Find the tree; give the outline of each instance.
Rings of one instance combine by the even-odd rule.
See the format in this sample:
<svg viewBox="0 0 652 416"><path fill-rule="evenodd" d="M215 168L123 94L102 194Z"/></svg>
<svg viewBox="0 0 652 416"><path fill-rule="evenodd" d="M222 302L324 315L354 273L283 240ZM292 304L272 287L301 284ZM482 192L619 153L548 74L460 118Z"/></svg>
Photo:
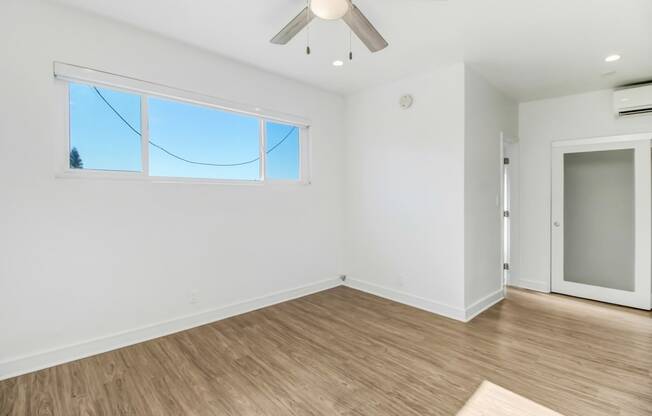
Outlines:
<svg viewBox="0 0 652 416"><path fill-rule="evenodd" d="M83 162L76 147L73 147L70 152L70 158L69 156L70 164L70 168L77 169L83 169Z"/></svg>

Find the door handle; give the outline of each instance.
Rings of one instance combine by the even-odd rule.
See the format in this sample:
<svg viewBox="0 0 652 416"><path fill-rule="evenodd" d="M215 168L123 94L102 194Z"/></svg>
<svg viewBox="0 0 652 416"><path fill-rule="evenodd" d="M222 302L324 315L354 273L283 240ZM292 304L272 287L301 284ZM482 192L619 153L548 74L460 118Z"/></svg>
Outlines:
<svg viewBox="0 0 652 416"><path fill-rule="evenodd" d="M552 224L556 227L560 227L560 222L556 221Z"/></svg>

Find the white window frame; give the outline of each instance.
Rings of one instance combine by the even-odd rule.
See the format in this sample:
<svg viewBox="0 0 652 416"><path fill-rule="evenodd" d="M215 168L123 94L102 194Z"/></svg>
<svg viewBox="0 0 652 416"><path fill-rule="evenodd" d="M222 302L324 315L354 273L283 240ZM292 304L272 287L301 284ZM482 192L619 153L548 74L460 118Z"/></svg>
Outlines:
<svg viewBox="0 0 652 416"><path fill-rule="evenodd" d="M106 72L69 64L54 62L54 78L66 82L65 107L66 132L65 141L61 146L57 177L62 178L87 178L141 180L163 183L197 183L239 185L311 184L310 162L311 156L309 134L310 122L305 118L252 106L235 103L210 96ZM259 122L259 160L260 178L252 180L198 178L149 176L149 125L148 102L150 96L214 109L257 118ZM70 82L108 88L117 91L140 96L141 126L141 171L121 171L89 169L72 169L69 165L70 139L69 86ZM299 180L267 179L266 174L267 155L266 150L266 122L272 122L293 125L299 129Z"/></svg>

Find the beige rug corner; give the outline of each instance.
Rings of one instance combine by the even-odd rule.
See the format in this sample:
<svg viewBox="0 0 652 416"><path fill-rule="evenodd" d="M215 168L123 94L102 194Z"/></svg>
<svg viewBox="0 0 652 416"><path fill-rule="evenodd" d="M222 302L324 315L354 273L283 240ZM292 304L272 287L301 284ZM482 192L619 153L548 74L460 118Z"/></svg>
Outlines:
<svg viewBox="0 0 652 416"><path fill-rule="evenodd" d="M544 416L562 416L562 415L521 396L488 381L484 381L474 394L456 416Z"/></svg>

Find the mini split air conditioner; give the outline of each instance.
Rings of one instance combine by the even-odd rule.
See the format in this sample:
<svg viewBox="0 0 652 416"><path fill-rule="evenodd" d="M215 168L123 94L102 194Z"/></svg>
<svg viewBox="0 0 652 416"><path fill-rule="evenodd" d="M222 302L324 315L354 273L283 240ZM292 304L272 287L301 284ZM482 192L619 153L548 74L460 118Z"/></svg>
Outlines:
<svg viewBox="0 0 652 416"><path fill-rule="evenodd" d="M614 106L615 112L618 117L646 114L652 114L652 84L646 84L646 85L627 87L615 90L614 95Z"/></svg>

